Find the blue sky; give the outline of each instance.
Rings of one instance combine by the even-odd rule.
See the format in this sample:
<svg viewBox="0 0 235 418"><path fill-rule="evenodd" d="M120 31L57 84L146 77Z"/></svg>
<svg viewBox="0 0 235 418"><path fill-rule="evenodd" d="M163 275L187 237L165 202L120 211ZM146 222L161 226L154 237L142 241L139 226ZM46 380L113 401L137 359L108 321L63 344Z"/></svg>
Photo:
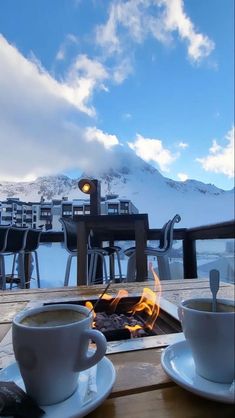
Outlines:
<svg viewBox="0 0 235 418"><path fill-rule="evenodd" d="M234 0L20 0L0 0L0 143L1 149L0 180L32 180L39 176L55 174L61 172L77 177L82 171L102 170L111 167L118 167L127 156L135 153L160 171L164 176L177 180L196 179L229 190L234 186L234 39Z"/></svg>

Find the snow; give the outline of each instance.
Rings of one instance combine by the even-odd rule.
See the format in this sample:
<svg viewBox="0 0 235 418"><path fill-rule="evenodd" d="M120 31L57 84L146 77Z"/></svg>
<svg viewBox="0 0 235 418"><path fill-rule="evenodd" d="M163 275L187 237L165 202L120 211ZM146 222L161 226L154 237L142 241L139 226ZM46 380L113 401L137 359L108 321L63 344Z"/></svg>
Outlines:
<svg viewBox="0 0 235 418"><path fill-rule="evenodd" d="M185 182L180 182L174 181L163 176L149 165L139 160L128 167L124 167L118 171L111 170L107 173L99 174L93 173L93 178L99 178L101 181L102 196L111 193L119 195L119 198L123 198L130 199L138 209L140 213L148 213L149 217L150 228L160 228L167 220L171 218L177 213L181 216L181 222L178 227L191 227L223 222L234 218L234 190L228 191L221 190L214 186L193 180L189 180ZM58 176L44 177L38 178L34 183L12 183L2 182L0 185L0 201L6 199L6 197L18 197L24 201L39 201L41 196L44 196L46 200L57 199L67 196L69 200L81 198L84 198L84 194L80 192L77 186L78 179L71 179L63 175Z"/></svg>
<svg viewBox="0 0 235 418"><path fill-rule="evenodd" d="M45 244L40 245L38 251L41 285L42 288L50 288L63 287L64 281L65 271L68 254L64 248L63 244L57 243ZM218 269L220 272L221 281L234 282L234 257L233 253L226 253L223 250L219 256L217 250L225 249L226 245L226 240L220 240L219 246L211 248L207 244L207 251L197 256L198 266L198 278L208 278L210 269ZM170 263L171 279L183 279L183 262L182 258L170 258ZM69 284L69 286L76 286L76 257L74 257L72 263ZM7 257L6 264L6 273L11 272L11 257ZM125 275L127 265L127 258L121 260L123 274ZM158 272L156 259L151 259L154 269ZM31 284L31 288L36 288L36 281L32 279ZM35 277L35 271L33 271L32 277ZM152 277L151 272L148 277ZM221 245L223 242L223 248Z"/></svg>

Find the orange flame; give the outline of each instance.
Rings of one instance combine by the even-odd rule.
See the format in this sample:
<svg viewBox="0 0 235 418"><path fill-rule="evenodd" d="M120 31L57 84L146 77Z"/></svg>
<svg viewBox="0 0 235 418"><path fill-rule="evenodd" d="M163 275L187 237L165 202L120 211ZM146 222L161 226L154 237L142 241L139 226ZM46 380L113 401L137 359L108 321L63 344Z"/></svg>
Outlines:
<svg viewBox="0 0 235 418"><path fill-rule="evenodd" d="M121 299L121 298L129 296L128 295L128 291L124 289L120 289L118 292L117 296L115 298L111 303L110 306L111 306L113 311L115 312L116 308L118 304Z"/></svg>
<svg viewBox="0 0 235 418"><path fill-rule="evenodd" d="M154 270L152 262L149 263L149 268L153 275L154 281L154 291L146 287L144 288L140 299L138 303L136 303L128 313L144 312L148 316L145 322L144 327L152 329L160 311L161 284L158 276ZM128 296L128 291L124 289L120 289L116 297L110 303L110 307L114 313L118 304L122 298ZM140 325L133 326L125 325L125 328L129 329L133 338L136 334L138 330L144 328ZM111 300L113 296L106 294L102 295L102 299ZM85 306L89 309L93 308L92 302L86 302ZM94 311L94 319L96 315Z"/></svg>
<svg viewBox="0 0 235 418"><path fill-rule="evenodd" d="M160 306L161 288L160 281L155 271L154 271L152 263L149 263L149 268L151 271L153 275L155 284L154 289L154 291L148 288L147 287L143 289L143 292L139 302L133 306L130 312L134 314L137 312L145 311L148 316L148 319L146 320L145 325L147 328L152 329L160 311Z"/></svg>
<svg viewBox="0 0 235 418"><path fill-rule="evenodd" d="M102 297L102 299L108 300L112 299L112 296L105 293L104 293ZM99 297L101 296L100 294Z"/></svg>
<svg viewBox="0 0 235 418"><path fill-rule="evenodd" d="M130 332L131 338L134 338L138 336L138 330L139 330L144 328L140 325L131 326L129 325L125 325L124 329L125 328L128 329Z"/></svg>
<svg viewBox="0 0 235 418"><path fill-rule="evenodd" d="M93 311L93 306L92 302L88 301L85 302L85 307L86 307L91 311L92 309L93 318L92 327L95 328L95 323L94 318L95 320L96 314L94 310Z"/></svg>

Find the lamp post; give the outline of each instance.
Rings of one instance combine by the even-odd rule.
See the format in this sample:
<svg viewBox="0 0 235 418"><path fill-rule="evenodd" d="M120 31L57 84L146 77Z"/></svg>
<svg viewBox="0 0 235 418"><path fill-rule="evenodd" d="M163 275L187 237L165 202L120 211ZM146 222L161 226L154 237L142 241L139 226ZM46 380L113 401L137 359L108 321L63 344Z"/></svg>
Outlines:
<svg viewBox="0 0 235 418"><path fill-rule="evenodd" d="M83 193L91 195L90 196L90 215L100 215L101 211L101 192L100 183L101 182L96 179L80 179L78 183L79 188Z"/></svg>
<svg viewBox="0 0 235 418"><path fill-rule="evenodd" d="M85 178L79 180L78 185L79 189L84 193L90 195L90 215L100 215L101 213L101 191L100 182L96 179L89 179ZM96 272L96 283L101 283L103 282L102 277L103 273L102 272L102 264L101 260L98 259L97 263ZM92 244L96 247L100 247L101 243L99 239L94 235L93 234L92 240Z"/></svg>

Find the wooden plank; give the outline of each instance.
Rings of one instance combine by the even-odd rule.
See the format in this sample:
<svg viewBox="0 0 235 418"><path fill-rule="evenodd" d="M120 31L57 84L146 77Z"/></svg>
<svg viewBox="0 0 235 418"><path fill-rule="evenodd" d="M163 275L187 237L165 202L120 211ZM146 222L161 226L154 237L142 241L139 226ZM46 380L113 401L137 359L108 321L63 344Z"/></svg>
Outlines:
<svg viewBox="0 0 235 418"><path fill-rule="evenodd" d="M87 296L87 297L101 294L105 286L103 285L94 285L92 286L76 286L72 287L50 288L19 290L13 292L11 291L0 291L0 302L3 303L15 301L27 301L37 299L47 299L71 296L72 297ZM162 292L164 296L170 292L181 292L181 290L205 289L209 289L209 283L208 279L189 279L185 280L169 280L161 282ZM114 284L111 285L107 293L115 295L121 288L127 289L130 294L140 294L142 290L146 286L153 290L155 286L152 280L147 282L142 282ZM228 283L222 282L220 286L221 289L226 288L230 288L234 290L234 285Z"/></svg>
<svg viewBox="0 0 235 418"><path fill-rule="evenodd" d="M16 314L18 312L23 309L27 306L27 302L17 302L13 303L9 303L1 304L0 309L0 323L2 324L7 323L11 323L13 318Z"/></svg>
<svg viewBox="0 0 235 418"><path fill-rule="evenodd" d="M0 343L0 369L4 368L8 366L15 361L15 358L13 353L12 338L12 329L10 328L8 332Z"/></svg>
<svg viewBox="0 0 235 418"><path fill-rule="evenodd" d="M161 364L161 357L162 349L151 349L147 350L144 350L132 352L113 354L107 356L114 364L117 374L116 380L111 397L121 396L125 394L139 393L145 390L150 390L154 388L168 386L173 384L163 370Z"/></svg>
<svg viewBox="0 0 235 418"><path fill-rule="evenodd" d="M186 299L194 297L211 297L211 292L209 288L193 288L195 289L191 289L176 291L172 291L164 292L163 295L165 299L176 305L180 305L178 304L184 299ZM234 287L232 286L223 286L225 287L220 287L217 297L222 298L227 298L234 299Z"/></svg>
<svg viewBox="0 0 235 418"><path fill-rule="evenodd" d="M11 327L11 324L0 324L0 342L1 342L7 333L7 331L8 333Z"/></svg>
<svg viewBox="0 0 235 418"><path fill-rule="evenodd" d="M101 406L87 416L89 418L101 418L105 417L120 418L126 417L131 418L157 418L206 418L210 417L217 418L232 418L234 415L234 405L229 405L205 399L189 392L180 387L175 385L175 386L160 389L106 400Z"/></svg>
<svg viewBox="0 0 235 418"><path fill-rule="evenodd" d="M168 386L172 384L171 380L166 375L161 366L161 354L163 349L159 348L154 348L152 349L144 350L107 355L107 356L114 364L117 374L117 378L113 390L113 396L119 396L125 393L131 394L132 393L138 393L148 388L152 389L158 387ZM15 361L12 345L12 335L10 330L6 336L5 336L0 344L0 368L6 367L10 364Z"/></svg>

